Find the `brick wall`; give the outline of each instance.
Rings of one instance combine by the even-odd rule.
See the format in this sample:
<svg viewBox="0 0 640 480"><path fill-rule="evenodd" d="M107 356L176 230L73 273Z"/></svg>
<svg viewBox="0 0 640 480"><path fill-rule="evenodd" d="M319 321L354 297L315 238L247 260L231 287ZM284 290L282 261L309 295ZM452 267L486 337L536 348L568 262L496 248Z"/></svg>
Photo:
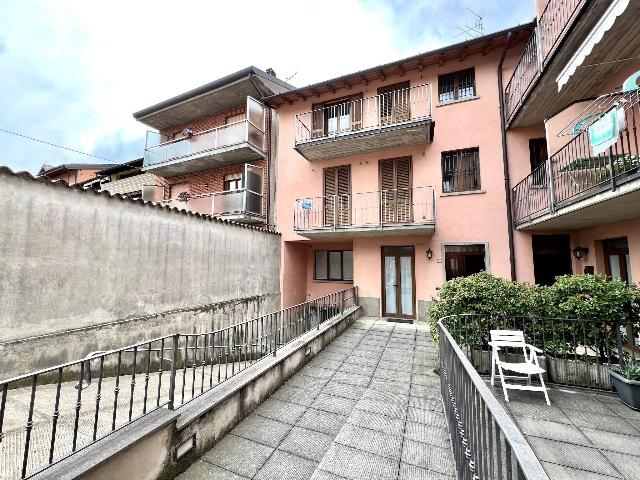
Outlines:
<svg viewBox="0 0 640 480"><path fill-rule="evenodd" d="M191 129L196 133L202 132L207 130L225 125L225 121L227 117L238 115L245 113L246 107L245 105L241 105L213 114L204 116L193 121L177 125L160 131L160 132L168 141L176 138L180 138L183 130L187 128Z"/></svg>

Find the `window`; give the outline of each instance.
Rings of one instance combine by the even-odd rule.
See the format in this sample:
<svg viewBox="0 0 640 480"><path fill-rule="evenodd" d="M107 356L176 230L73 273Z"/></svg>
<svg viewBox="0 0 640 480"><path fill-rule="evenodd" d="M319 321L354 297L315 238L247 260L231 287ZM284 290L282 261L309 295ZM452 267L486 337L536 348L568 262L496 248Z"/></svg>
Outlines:
<svg viewBox="0 0 640 480"><path fill-rule="evenodd" d="M312 138L318 138L361 129L362 123L362 94L357 94L350 97L343 98L321 104L313 104L312 109Z"/></svg>
<svg viewBox="0 0 640 480"><path fill-rule="evenodd" d="M240 190L239 189L243 188L243 177L242 173L235 173L233 174L228 174L224 176L224 182L223 187L225 191Z"/></svg>
<svg viewBox="0 0 640 480"><path fill-rule="evenodd" d="M466 245L445 245L445 261L446 281L458 277L467 276L486 270L485 257L485 246L482 244L470 244Z"/></svg>
<svg viewBox="0 0 640 480"><path fill-rule="evenodd" d="M473 68L438 76L439 92L439 103L444 104L475 97L476 93L475 86L475 72Z"/></svg>
<svg viewBox="0 0 640 480"><path fill-rule="evenodd" d="M319 250L315 252L315 269L314 280L353 281L353 253L349 250L342 251L338 250L334 251Z"/></svg>
<svg viewBox="0 0 640 480"><path fill-rule="evenodd" d="M443 193L471 191L480 189L479 154L479 148L471 148L446 152L442 152Z"/></svg>

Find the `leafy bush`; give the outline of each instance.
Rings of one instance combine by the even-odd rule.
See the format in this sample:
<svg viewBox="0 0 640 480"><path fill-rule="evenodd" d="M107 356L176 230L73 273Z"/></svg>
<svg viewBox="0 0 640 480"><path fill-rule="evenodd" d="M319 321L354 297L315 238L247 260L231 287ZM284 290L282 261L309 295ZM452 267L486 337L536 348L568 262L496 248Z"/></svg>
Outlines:
<svg viewBox="0 0 640 480"><path fill-rule="evenodd" d="M460 315L447 320L448 329L460 343L487 349L489 330L498 327L524 330L530 342L537 343L544 338L545 347L549 353L559 356L575 353L579 345L594 345L601 357L616 349L614 324L623 320L628 313L630 305L637 312L640 301L640 291L619 281L613 281L599 275L570 275L558 277L552 286L546 287L523 283L513 282L483 272L471 276L453 279L445 283L441 289L439 297L428 307L432 336L437 346L438 338L437 320L452 315ZM588 320L582 322L574 319Z"/></svg>

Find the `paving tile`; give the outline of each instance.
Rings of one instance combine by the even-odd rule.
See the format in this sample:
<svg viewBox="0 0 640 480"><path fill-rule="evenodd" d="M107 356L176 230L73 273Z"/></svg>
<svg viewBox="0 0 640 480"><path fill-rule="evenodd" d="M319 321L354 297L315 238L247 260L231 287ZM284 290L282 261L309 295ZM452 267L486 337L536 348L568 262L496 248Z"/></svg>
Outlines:
<svg viewBox="0 0 640 480"><path fill-rule="evenodd" d="M308 480L312 475L318 463L293 455L284 451L276 450L253 479L258 480Z"/></svg>
<svg viewBox="0 0 640 480"><path fill-rule="evenodd" d="M414 422L441 428L447 428L447 424L446 419L444 415L438 412L409 407L407 413L407 421Z"/></svg>
<svg viewBox="0 0 640 480"><path fill-rule="evenodd" d="M387 416L387 415L380 414L357 409L355 409L348 418L347 423L393 435L402 436L404 431L404 420Z"/></svg>
<svg viewBox="0 0 640 480"><path fill-rule="evenodd" d="M350 354L350 350L346 352L331 351L327 351L325 347L325 349L318 353L314 359L321 360L331 360L340 362L344 362ZM314 361L312 360L310 364Z"/></svg>
<svg viewBox="0 0 640 480"><path fill-rule="evenodd" d="M265 445L275 448L282 441L292 428L291 425L253 414L246 418L237 426L233 429L231 433L240 437Z"/></svg>
<svg viewBox="0 0 640 480"><path fill-rule="evenodd" d="M234 473L250 478L254 476L270 456L274 449L243 438L238 437L232 434L228 434L201 458L206 462L223 468Z"/></svg>
<svg viewBox="0 0 640 480"><path fill-rule="evenodd" d="M261 416L289 424L295 424L306 410L305 406L284 402L276 399L272 397L263 403L256 409L254 413Z"/></svg>
<svg viewBox="0 0 640 480"><path fill-rule="evenodd" d="M244 480L250 477L241 476L232 472L211 464L201 460L191 466L182 474L176 477L176 480L203 480L213 478L217 480Z"/></svg>
<svg viewBox="0 0 640 480"><path fill-rule="evenodd" d="M314 401L311 405L312 408L342 415L348 415L353 409L356 403L356 400L329 395L321 393Z"/></svg>
<svg viewBox="0 0 640 480"><path fill-rule="evenodd" d="M397 382L390 380L386 380L373 378L368 388L386 391L395 392L408 395L410 388L410 384L408 383Z"/></svg>
<svg viewBox="0 0 640 480"><path fill-rule="evenodd" d="M336 370L315 367L308 364L299 371L299 375L304 375L317 378L327 379L333 376Z"/></svg>
<svg viewBox="0 0 640 480"><path fill-rule="evenodd" d="M349 372L337 371L332 378L334 380L341 383L359 386L366 387L369 383L371 378L368 376L360 375L355 373Z"/></svg>
<svg viewBox="0 0 640 480"><path fill-rule="evenodd" d="M599 430L587 428L582 428L581 430L594 446L600 449L633 455L640 456L640 436L633 436ZM638 473L640 477L640 471Z"/></svg>
<svg viewBox="0 0 640 480"><path fill-rule="evenodd" d="M301 388L287 385L279 388L270 398L274 398L279 400L297 404L299 405L308 406L314 401L315 397L314 395L310 395L310 393Z"/></svg>
<svg viewBox="0 0 640 480"><path fill-rule="evenodd" d="M339 370L341 372L348 372L371 377L376 368L375 366L358 364L343 363Z"/></svg>
<svg viewBox="0 0 640 480"><path fill-rule="evenodd" d="M373 400L369 398L363 398L357 402L356 408L373 413L377 413L400 419L405 419L408 406L407 404L391 405L382 401Z"/></svg>
<svg viewBox="0 0 640 480"><path fill-rule="evenodd" d="M452 475L447 475L436 472L432 470L429 470L404 463L401 463L398 478L398 480L450 480L454 478Z"/></svg>
<svg viewBox="0 0 640 480"><path fill-rule="evenodd" d="M430 410L439 412L443 412L443 407L441 398L439 394L432 397L409 397L409 406L426 410Z"/></svg>
<svg viewBox="0 0 640 480"><path fill-rule="evenodd" d="M299 427L294 427L279 446L278 449L318 462L322 459L325 453L333 442L334 436Z"/></svg>
<svg viewBox="0 0 640 480"><path fill-rule="evenodd" d="M551 480L611 480L620 479L623 477L617 476L610 476L573 468L562 465L555 464L547 462L541 462L543 468Z"/></svg>
<svg viewBox="0 0 640 480"><path fill-rule="evenodd" d="M411 373L409 372L397 370L392 370L379 367L374 371L374 378L378 378L386 380L392 380L398 382L405 383L409 383L411 380Z"/></svg>
<svg viewBox="0 0 640 480"><path fill-rule="evenodd" d="M409 375L413 372L413 368L411 363L400 362L396 360L390 360L383 357L379 363L377 368L385 369L391 371L398 372Z"/></svg>
<svg viewBox="0 0 640 480"><path fill-rule="evenodd" d="M365 365L377 367L379 360L378 358L370 357L358 356L350 355L345 361L344 363Z"/></svg>
<svg viewBox="0 0 640 480"><path fill-rule="evenodd" d="M378 480L395 480L399 462L388 458L379 456L350 447L333 443L320 463L319 469L355 480L373 479Z"/></svg>
<svg viewBox="0 0 640 480"><path fill-rule="evenodd" d="M434 387L438 390L440 389L440 383L441 385L440 377L433 373L432 369L426 368L423 374L413 373L411 380L411 384L422 385L426 385Z"/></svg>
<svg viewBox="0 0 640 480"><path fill-rule="evenodd" d="M446 428L439 428L429 425L409 421L406 423L404 435L411 440L437 446L449 448L450 443L450 439L448 431Z"/></svg>
<svg viewBox="0 0 640 480"><path fill-rule="evenodd" d="M440 396L440 385L424 385L412 384L410 388L410 396L416 397L431 398L435 396Z"/></svg>
<svg viewBox="0 0 640 480"><path fill-rule="evenodd" d="M327 369L332 370L338 370L342 365L343 361L341 360L329 358L315 358L309 362L308 365L319 368Z"/></svg>
<svg viewBox="0 0 640 480"><path fill-rule="evenodd" d="M310 408L309 407L304 413L298 422L297 426L329 434L335 437L347 420L347 416Z"/></svg>
<svg viewBox="0 0 640 480"><path fill-rule="evenodd" d="M574 444L593 447L592 442L574 425L524 417L516 418L516 422L523 434L544 438L561 441Z"/></svg>
<svg viewBox="0 0 640 480"><path fill-rule="evenodd" d="M496 396L501 402L514 416L519 417L523 416L531 418L553 421L555 422L571 424L574 419L570 419L564 412L559 409L552 406L532 404L524 404L517 401L513 401L505 403L502 398L502 394L500 393ZM584 418L592 418L595 416L586 414Z"/></svg>
<svg viewBox="0 0 640 480"><path fill-rule="evenodd" d="M409 401L409 396L405 394L397 392L380 390L372 389L367 389L360 398L369 399L377 401L384 402L390 405L408 405Z"/></svg>
<svg viewBox="0 0 640 480"><path fill-rule="evenodd" d="M623 434L629 434L632 429L628 421L617 416L596 415L589 413L577 411L572 411L570 414L570 421L577 426L581 428L589 428Z"/></svg>
<svg viewBox="0 0 640 480"><path fill-rule="evenodd" d="M402 437L390 435L379 431L372 430L347 423L341 430L335 440L336 443L349 446L364 451L396 460L400 460L402 442Z"/></svg>
<svg viewBox="0 0 640 480"><path fill-rule="evenodd" d="M621 402L617 404L613 403L607 405L609 409L613 411L617 415L626 419L640 421L640 411L635 411L630 408L626 405Z"/></svg>
<svg viewBox="0 0 640 480"><path fill-rule="evenodd" d="M321 393L352 399L357 399L361 398L367 387L351 385L339 382L339 381L332 380L326 384Z"/></svg>
<svg viewBox="0 0 640 480"><path fill-rule="evenodd" d="M625 480L637 480L640 476L638 472L640 472L640 457L605 451L603 453L614 467L620 472Z"/></svg>
<svg viewBox="0 0 640 480"><path fill-rule="evenodd" d="M448 475L454 475L454 465L450 448L444 448L426 444L408 439L404 440L402 450L402 462L425 469L434 471L441 474Z"/></svg>
<svg viewBox="0 0 640 480"><path fill-rule="evenodd" d="M294 375L287 381L285 385L289 385L307 390L317 395L320 391L326 384L330 380L327 378L322 378L312 377L302 374L298 375Z"/></svg>
<svg viewBox="0 0 640 480"><path fill-rule="evenodd" d="M607 474L611 472L612 466L600 451L595 448L593 448L570 444L558 441L533 437L528 437L528 442L539 460L602 474Z"/></svg>

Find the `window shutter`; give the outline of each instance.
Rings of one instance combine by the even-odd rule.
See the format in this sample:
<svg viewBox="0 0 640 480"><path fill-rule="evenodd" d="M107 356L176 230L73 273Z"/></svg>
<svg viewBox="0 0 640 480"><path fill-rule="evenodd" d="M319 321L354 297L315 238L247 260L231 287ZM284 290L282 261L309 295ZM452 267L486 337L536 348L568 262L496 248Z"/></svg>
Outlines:
<svg viewBox="0 0 640 480"><path fill-rule="evenodd" d="M350 225L350 165L336 167L324 169L324 210L325 226L330 226L334 225L334 206L335 204L336 217L335 222L340 225Z"/></svg>
<svg viewBox="0 0 640 480"><path fill-rule="evenodd" d="M324 136L324 117L323 104L315 104L315 102L312 106L312 138L319 138Z"/></svg>
<svg viewBox="0 0 640 480"><path fill-rule="evenodd" d="M384 160L380 162L379 166L380 170L380 187L382 191L382 199L383 221L388 223L405 222L410 222L412 217L411 165L411 157L403 157L401 158Z"/></svg>
<svg viewBox="0 0 640 480"><path fill-rule="evenodd" d="M352 130L361 130L362 126L363 96L361 92L360 94L354 95L350 98L351 104L351 126Z"/></svg>

